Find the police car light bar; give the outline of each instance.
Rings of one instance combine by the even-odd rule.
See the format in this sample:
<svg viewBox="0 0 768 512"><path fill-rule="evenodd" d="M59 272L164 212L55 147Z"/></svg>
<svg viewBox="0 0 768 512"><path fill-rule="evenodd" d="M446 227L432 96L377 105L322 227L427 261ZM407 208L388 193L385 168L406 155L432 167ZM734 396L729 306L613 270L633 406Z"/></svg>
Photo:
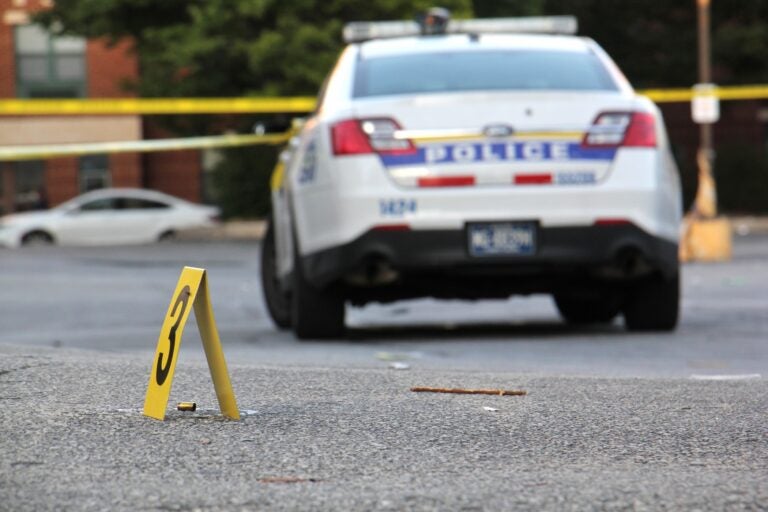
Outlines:
<svg viewBox="0 0 768 512"><path fill-rule="evenodd" d="M571 35L576 33L578 29L577 19L573 16L549 16L543 17L497 18L460 20L450 20L446 30L446 34L453 34L468 33L472 34L511 33L538 33ZM351 22L344 27L343 38L346 43L352 43L375 39L415 36L422 34L420 25L414 21L386 21L384 22Z"/></svg>
<svg viewBox="0 0 768 512"><path fill-rule="evenodd" d="M373 39L378 39L413 36L420 35L421 31L419 24L415 21L385 21L383 22L353 22L346 24L343 30L343 38L345 43L351 43L360 42Z"/></svg>
<svg viewBox="0 0 768 512"><path fill-rule="evenodd" d="M545 17L498 18L459 20L451 20L448 29L448 33L475 33L479 34L500 33L539 33L572 35L577 32L578 26L576 16L549 16Z"/></svg>

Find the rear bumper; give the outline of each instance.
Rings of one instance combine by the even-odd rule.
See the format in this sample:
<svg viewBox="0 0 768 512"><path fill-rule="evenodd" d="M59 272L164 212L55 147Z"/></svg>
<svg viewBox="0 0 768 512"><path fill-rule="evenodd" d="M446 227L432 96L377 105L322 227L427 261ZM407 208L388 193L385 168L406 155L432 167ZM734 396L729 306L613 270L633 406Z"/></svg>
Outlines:
<svg viewBox="0 0 768 512"><path fill-rule="evenodd" d="M520 293L556 292L561 289L595 285L616 286L655 274L671 277L677 274L679 267L677 242L651 235L632 224L617 225L565 227L539 227L537 235L537 248L534 254L526 256L495 256L478 258L469 255L466 230L369 231L348 244L304 255L301 260L306 277L318 287L344 280L354 296L357 289L366 300L379 300L378 294L392 293L392 299L421 296L482 298Z"/></svg>

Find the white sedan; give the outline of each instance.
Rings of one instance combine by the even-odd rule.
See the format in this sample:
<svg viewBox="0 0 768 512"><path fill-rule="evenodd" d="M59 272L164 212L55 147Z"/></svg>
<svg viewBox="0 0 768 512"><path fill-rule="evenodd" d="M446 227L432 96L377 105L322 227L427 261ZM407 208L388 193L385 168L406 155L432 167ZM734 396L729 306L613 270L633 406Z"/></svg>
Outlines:
<svg viewBox="0 0 768 512"><path fill-rule="evenodd" d="M212 226L218 222L220 212L217 207L196 204L154 190L123 188L112 188L95 190L74 198L50 210L15 213L0 218L0 246L12 247L47 244L74 245L105 245L149 243L172 238L181 230Z"/></svg>
<svg viewBox="0 0 768 512"><path fill-rule="evenodd" d="M273 179L273 216L264 241L263 281L269 311L278 327L291 327L299 338L331 338L343 335L345 303L356 305L421 297L476 299L543 293L552 295L563 318L569 323L604 323L622 315L628 330L672 330L677 325L679 298L678 236L682 209L679 178L659 108L635 92L613 61L593 39L571 35L518 33L539 31L574 32L565 18L546 20L460 20L422 29L409 22L356 23L345 30L349 42L323 88L317 109L292 140Z"/></svg>

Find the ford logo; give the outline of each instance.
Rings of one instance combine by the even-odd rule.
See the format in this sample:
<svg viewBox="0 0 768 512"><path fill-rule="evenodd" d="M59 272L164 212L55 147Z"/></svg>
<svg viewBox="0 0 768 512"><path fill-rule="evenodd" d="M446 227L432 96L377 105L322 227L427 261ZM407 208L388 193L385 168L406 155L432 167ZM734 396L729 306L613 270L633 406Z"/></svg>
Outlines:
<svg viewBox="0 0 768 512"><path fill-rule="evenodd" d="M488 125L483 129L483 133L488 137L507 137L513 134L514 130L511 126L500 124L493 125Z"/></svg>

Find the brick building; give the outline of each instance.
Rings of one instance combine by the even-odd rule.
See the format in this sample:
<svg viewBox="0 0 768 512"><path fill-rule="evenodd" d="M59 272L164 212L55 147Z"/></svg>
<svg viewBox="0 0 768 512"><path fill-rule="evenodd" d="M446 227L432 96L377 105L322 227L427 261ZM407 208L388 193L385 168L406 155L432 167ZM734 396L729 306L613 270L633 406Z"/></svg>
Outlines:
<svg viewBox="0 0 768 512"><path fill-rule="evenodd" d="M30 14L50 6L53 0L0 0L0 98L120 98L134 96L127 91L124 84L138 77L138 62L127 41L111 47L101 40L87 40L76 37L55 37L30 22ZM53 206L90 189L108 186L142 187L156 189L195 201L201 200L201 160L199 151L176 151L168 153L128 153L61 158L36 161L0 162L0 214L46 205ZM0 146L123 141L133 141L160 135L139 115L100 115L96 116L0 116Z"/></svg>

